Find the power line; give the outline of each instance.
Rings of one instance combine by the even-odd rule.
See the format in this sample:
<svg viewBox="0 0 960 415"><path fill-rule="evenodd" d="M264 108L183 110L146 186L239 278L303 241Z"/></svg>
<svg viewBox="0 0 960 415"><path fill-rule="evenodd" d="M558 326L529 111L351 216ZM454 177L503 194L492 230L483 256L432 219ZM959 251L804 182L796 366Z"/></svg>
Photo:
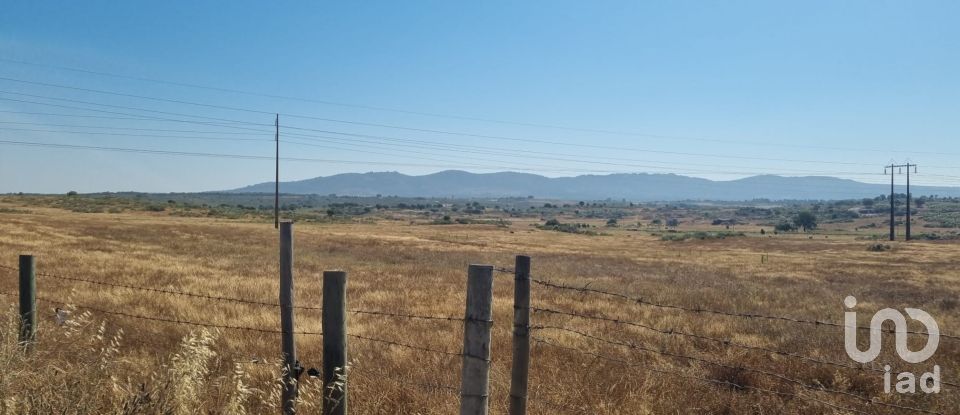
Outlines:
<svg viewBox="0 0 960 415"><path fill-rule="evenodd" d="M454 145L417 140L411 140L365 135L357 135L364 137L371 137L407 143L424 143L432 144L428 146L413 144L394 144L365 140L358 140L362 143L402 147L426 148L441 151L464 153L486 154L517 158L529 158L580 163L672 170L676 171L730 174L761 174L761 172L722 172L699 169L680 169L663 166L655 166L601 162L589 160L531 156L527 154L521 155L504 151L484 151L464 150L457 147L480 149L489 149L489 147ZM169 132L207 134L251 135L260 135L253 132L217 131L185 130L82 125L37 123L29 122L0 121L0 124L33 125L38 125L75 128L107 129L112 130ZM204 137L170 136L162 135L128 134L105 133L81 131L69 131L0 127L0 130L15 131L61 133L72 134L105 135L168 138L204 139ZM356 141L335 137L298 134L292 135L313 141L330 142L359 146ZM784 169L779 170L807 173L874 176L873 174L857 172L835 172L795 169ZM624 158L590 157L596 159L606 159L636 161L665 164L666 163L647 160L637 160ZM224 138L205 138L215 140L264 141L260 139ZM527 153L567 156L571 155L544 152L528 151ZM684 164L723 167L734 167L732 166L690 163ZM283 140L290 143L310 146L310 144L289 140ZM332 134L351 134L334 131L328 131ZM476 159L484 161L491 161L488 159ZM406 149L401 152L412 152Z"/></svg>
<svg viewBox="0 0 960 415"><path fill-rule="evenodd" d="M162 118L158 119L169 121L195 123L203 125L213 125L230 128L237 128L250 131L261 132L265 131L247 127L236 126L232 124L241 124L257 126L271 126L266 124L222 118L172 112L98 103L92 102L5 91L0 91L0 93L5 93L45 99L49 99L89 105L94 105L171 115L213 120L222 123L230 123L227 125L188 120L181 120ZM739 156L723 156L712 154L663 151L620 147L598 146L575 144L581 147L603 148L626 151L648 152L652 153L724 158L752 159L770 161L778 161L835 164L858 164L860 163L834 162L811 160L781 159L774 158ZM382 139L409 141L419 141L382 136L359 134L336 131L290 126L284 127L289 129ZM123 115L139 115L79 107L67 107L69 108L118 114ZM64 106L53 104L1 98L1 99L31 103L42 105ZM572 160L576 162L599 164L617 165L617 163L607 163L576 160ZM844 174L871 175L866 173L846 172L840 173L822 172L826 174ZM728 174L760 174L757 172L736 172ZM544 142L539 140L516 139L521 141ZM545 142L556 144L567 144L555 142ZM431 143L435 145L445 145L438 143ZM568 171L585 171L581 169ZM652 166L642 166L648 169ZM702 171L709 173L715 173L711 171ZM303 137L312 137L308 134ZM560 159L559 161L572 161Z"/></svg>
<svg viewBox="0 0 960 415"><path fill-rule="evenodd" d="M235 122L223 121L217 123L192 120L184 120L138 114L134 114L93 108L89 108L58 104L0 97L0 100L14 102L55 107L60 108L80 110L102 113L122 115L137 117L153 121L158 121L184 123L209 126L214 126L260 132L263 131L252 128L235 125ZM42 99L61 100L65 99L15 93L14 94L37 97ZM66 100L64 101L82 103L90 105L107 105L74 100ZM266 124L239 122L245 124L251 124L261 126L269 126ZM141 109L130 107L124 107L130 110L137 111ZM199 117L197 116L173 113L171 114L184 116ZM0 93L10 93L8 92L0 91ZM116 107L124 108L121 105Z"/></svg>
<svg viewBox="0 0 960 415"><path fill-rule="evenodd" d="M24 111L4 110L0 110L0 113L18 114L27 115L55 116L60 117L76 117L81 118L102 119L125 120L150 120L149 118L141 117L121 117L99 116L94 115L72 114L52 113L46 112Z"/></svg>
<svg viewBox="0 0 960 415"><path fill-rule="evenodd" d="M354 121L313 116L284 113L286 117L336 123L410 131L459 136L503 140L533 142L556 145L586 146L582 144L574 144L551 140L522 138L433 129L401 126L389 124ZM0 76L0 80L94 93L186 105L266 115L275 113L271 111L194 102L190 101L164 98L79 87L18 79ZM875 149L796 145L764 142L741 142L740 144L777 146L799 148L811 148L860 152L865 151L889 153L888 150ZM943 155L960 155L960 153L924 152L914 152L908 153ZM730 142L726 140L702 139L693 139L697 141ZM596 148L603 148L607 146L589 146ZM659 138L666 138L666 136L659 136Z"/></svg>
<svg viewBox="0 0 960 415"><path fill-rule="evenodd" d="M274 160L273 157L264 156L214 153L192 152L127 148L49 143L27 142L20 141L0 140L0 145L14 145L88 150L111 151L133 153L165 155L221 158L253 160ZM438 167L454 168L458 166L445 166L422 164L390 162L372 162L348 160L283 157L279 160L302 162L311 162L345 164L378 165L386 165L416 167ZM496 169L503 167L492 167Z"/></svg>
<svg viewBox="0 0 960 415"><path fill-rule="evenodd" d="M497 120L487 118L451 115L363 105L339 103L331 101L258 93L233 89L206 86L147 78L120 75L74 68L38 64L14 60L0 59L2 61L30 65L48 66L60 69L112 77L211 90L272 98L318 103L337 106L420 115L435 117L554 129L613 135L707 142L742 144L757 146L768 146L861 152L866 151L885 153L890 151L881 149L862 149L841 147L775 143L767 141L748 141L630 132L589 128L584 128L525 122ZM273 113L268 111L200 103L94 89L84 88L0 76L0 80L58 88L143 99L237 111L268 114ZM509 139L501 136L475 135L469 133L361 122L285 113L288 117L349 124L434 133L488 138ZM946 153L909 151L907 153L941 155Z"/></svg>
<svg viewBox="0 0 960 415"><path fill-rule="evenodd" d="M112 108L124 109L158 114L203 119L217 121L221 123L238 124L260 126L273 126L269 124L259 123L222 118L197 115L134 107L99 103L87 101L23 93L10 91L0 90L0 93L21 96L59 101ZM39 103L43 105L47 104Z"/></svg>
<svg viewBox="0 0 960 415"><path fill-rule="evenodd" d="M253 155L227 154L223 153L194 152L144 149L81 145L4 140L0 140L0 145L12 145L36 147L73 149L84 150L106 151L157 155L202 157L251 160L274 160L273 157ZM330 163L335 164L415 167L440 168L454 169L461 168L462 164L451 165L407 163L403 162L375 162L351 160L321 159L313 158L281 157L280 160L298 162ZM544 171L540 169L529 169L490 165L491 166L477 166L476 169L487 170L502 170L506 169L534 171ZM576 172L584 170L573 170L555 169L554 172Z"/></svg>
<svg viewBox="0 0 960 415"><path fill-rule="evenodd" d="M172 115L215 120L217 123L156 117L147 118L165 121L182 122L211 126L215 126L238 129L260 133L265 133L265 131L252 128L239 126L233 124L242 124L258 126L268 126L264 124L245 121L178 113L96 103L92 102L42 96L30 94L12 93L12 94L86 104L131 109L135 111L146 111ZM105 110L62 105L6 98L0 98L6 100L52 106L124 115L132 115L136 117L143 118L147 116ZM700 173L747 175L763 174L760 172L721 172L706 170L701 170L693 174ZM604 170L599 171L583 169L555 169L552 171L581 172L619 173L622 171ZM844 172L840 173L828 172L822 172L826 174L852 174L872 176L866 173ZM357 134L326 130L316 130L329 133L362 136ZM653 168L673 170L680 170L667 167L653 166L641 166L645 168ZM545 171L542 169L521 169L528 171ZM572 160L576 162L595 163L590 161ZM483 166L479 168L490 169L494 166ZM385 139L392 137L370 136ZM440 143L432 143L436 145L444 146ZM453 150L439 149L443 151L455 151ZM448 166L455 169L460 166ZM719 157L715 155L706 155L704 156ZM689 155L699 155L692 153L685 153ZM943 177L951 177L953 176L939 175ZM402 165L397 163L390 163L394 165ZM600 163L604 164L618 164L616 163ZM497 167L510 169L512 167ZM307 134L303 137L312 137ZM394 138L394 140L405 140ZM788 160L792 161L802 161L800 160ZM221 124L225 122L230 124Z"/></svg>
<svg viewBox="0 0 960 415"><path fill-rule="evenodd" d="M724 171L669 167L669 166L617 163L577 159L538 156L530 154L557 154L532 151L524 151L522 154L496 151L479 151L411 144L397 144L381 143L358 140L362 143L370 143L407 148L424 148L442 151L472 154L486 154L512 158L545 160L589 164L646 169L657 169L696 173L733 174L755 175L760 174L769 174L769 172L737 171ZM867 176L872 177L881 175L876 173L853 172L849 171L833 172L827 171L782 168L778 170L798 173L844 175L849 176ZM334 137L310 136L312 141L328 142L332 141L339 144L360 145L354 144L357 140L348 140ZM676 165L678 163L661 162L646 160L621 159L651 163ZM727 167L737 167L720 165L698 164L706 166ZM306 143L286 140L288 142L304 145L311 145ZM683 163L687 165L699 165L695 163ZM483 148L474 146L462 146L464 147ZM411 152L408 150L398 150L396 151ZM480 161L489 159L476 159Z"/></svg>
<svg viewBox="0 0 960 415"><path fill-rule="evenodd" d="M0 140L0 145L9 145L45 148L58 148L78 150L104 151L154 155L199 157L248 160L274 160L274 158L266 156L201 152L195 152L114 147L19 141L9 140ZM415 167L451 169L459 169L464 167L464 163L452 164L424 164L401 162L376 162L352 160L325 159L289 157L280 157L281 160L295 162L328 163L332 164ZM601 170L575 169L534 169L500 165L476 165L473 169L497 171L505 170L541 172L595 173L632 174L632 172ZM846 192L821 190L820 194L849 194ZM824 185L817 188L823 189ZM761 184L757 186L765 186Z"/></svg>
<svg viewBox="0 0 960 415"><path fill-rule="evenodd" d="M51 143L0 140L0 145L13 145L34 147L117 152L155 155L199 157L233 159L254 160L273 160L272 157L264 156L201 152L194 152L113 147ZM323 163L355 165L394 166L457 169L465 167L464 163L452 164L424 164L400 162L374 162L350 160L282 157L280 159L285 161ZM495 171L506 170L541 172L546 171L555 172L626 173L630 172L604 171L581 169L533 169L499 165L473 165L476 170L491 170ZM848 194L845 192L833 192L823 191L822 193Z"/></svg>
<svg viewBox="0 0 960 415"><path fill-rule="evenodd" d="M0 124L27 125L51 127L78 128L102 129L115 130L137 131L158 132L174 132L183 133L206 134L242 135L255 136L260 136L265 135L255 132L222 131L186 130L147 128L124 127L116 126L83 125L69 124L58 124L34 122L4 121L0 121ZM128 118L131 120L149 120L147 119L140 119ZM269 133L265 131L262 133Z"/></svg>
<svg viewBox="0 0 960 415"><path fill-rule="evenodd" d="M503 151L484 151L464 150L456 147L484 149L486 147L472 146L461 146L415 140L392 139L393 141L436 144L430 146L414 144L395 144L364 140L349 140L337 137L295 134L294 135L311 141L328 142L370 148L355 142L401 147L425 148L440 151L463 153L486 154L518 158L529 158L569 162L679 171L687 173L740 174L761 174L765 172L741 171L722 171L698 169L683 169L666 166L600 162L589 160L531 156L527 154L521 155ZM53 124L25 122L0 121L0 124L33 125L130 131L150 131L207 134L250 135L261 135L253 132L219 131L185 130L168 129L78 125L68 124ZM199 139L229 141L268 141L264 139L206 137L111 133L83 131L70 131L1 127L0 130L15 131L114 136L147 137L179 139ZM868 176L872 177L876 174L845 171L826 171L782 168L778 170L802 173L817 174ZM294 144L363 152L369 154L381 154L395 156L395 154L370 152L365 150L347 149L340 147L322 146L290 140L283 140ZM435 153L417 152L403 149L393 151L416 154L439 155ZM734 167L708 164L687 163L685 164L724 167ZM525 164L532 167L554 168L551 166ZM666 162L640 160L644 162L667 164ZM960 178L956 176L932 175L947 178ZM451 162L451 160L426 159L424 160ZM527 153L542 154L556 154L558 153L534 152ZM480 158L473 159L483 161L500 161ZM634 160L623 158L608 158L618 160ZM344 134L337 132L330 132L336 134ZM473 165L480 168L485 166Z"/></svg>
<svg viewBox="0 0 960 415"><path fill-rule="evenodd" d="M128 153L175 156L185 156L251 160L275 160L268 156L199 152L194 152L129 148L51 143L31 142L7 140L0 140L0 145L11 145L37 147L118 152ZM322 159L313 158L281 157L282 161L325 163L355 165L393 166L439 168L455 169L463 166L462 164L450 165L409 163L401 162L375 162L352 160ZM484 166L478 165L476 169L487 170L509 170L544 171L541 169L529 169L495 165ZM581 172L585 170L567 169L554 169L553 172Z"/></svg>
<svg viewBox="0 0 960 415"><path fill-rule="evenodd" d="M49 133L82 135L103 136L130 137L157 138L177 139L200 140L227 141L241 141L264 142L272 142L272 140L264 139L245 138L237 137L228 137L191 136L169 135L135 133L116 133L108 132L76 131L52 130L41 129L16 128L0 127L0 131L38 132Z"/></svg>

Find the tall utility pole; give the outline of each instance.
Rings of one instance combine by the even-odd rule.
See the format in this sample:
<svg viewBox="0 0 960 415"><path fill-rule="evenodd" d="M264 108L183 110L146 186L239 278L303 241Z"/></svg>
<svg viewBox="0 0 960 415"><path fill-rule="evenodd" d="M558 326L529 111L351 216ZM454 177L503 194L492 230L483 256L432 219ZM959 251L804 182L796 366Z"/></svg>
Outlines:
<svg viewBox="0 0 960 415"><path fill-rule="evenodd" d="M911 211L910 213L911 198L909 186L909 179L910 169L912 166L915 170L918 165L909 163L901 165L892 164L888 166L885 166L885 173L888 168L890 169L891 181L890 208L890 240L895 241L895 204L894 179L895 169L899 169L902 174L902 168L907 167L907 181L906 224L906 229L905 240L911 240Z"/></svg>
<svg viewBox="0 0 960 415"><path fill-rule="evenodd" d="M275 184L275 229L279 229L279 114L276 114L275 125L275 134L276 150L275 157L276 155L275 164L276 169Z"/></svg>
<svg viewBox="0 0 960 415"><path fill-rule="evenodd" d="M916 165L908 162L905 166L907 170L906 179L907 190L906 203L906 231L905 238L908 242L911 238L911 204L910 181L910 169L912 165L916 173Z"/></svg>
<svg viewBox="0 0 960 415"><path fill-rule="evenodd" d="M885 167L885 174L888 167L890 169L891 181L890 204L890 219L889 240L894 242L895 238L895 207L894 203L895 199L894 188L894 169L895 165L891 164L890 166Z"/></svg>

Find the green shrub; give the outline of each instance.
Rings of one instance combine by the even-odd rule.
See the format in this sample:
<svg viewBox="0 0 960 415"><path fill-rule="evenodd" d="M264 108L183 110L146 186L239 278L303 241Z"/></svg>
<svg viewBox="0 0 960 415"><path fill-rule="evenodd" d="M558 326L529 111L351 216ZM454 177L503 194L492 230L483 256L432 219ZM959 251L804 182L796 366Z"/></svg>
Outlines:
<svg viewBox="0 0 960 415"><path fill-rule="evenodd" d="M867 247L867 251L874 252L880 252L887 251L891 250L891 246L879 243L875 243L877 244L872 244Z"/></svg>
<svg viewBox="0 0 960 415"><path fill-rule="evenodd" d="M746 235L742 232L728 232L730 231L712 232L697 231L695 232L668 233L661 236L661 240L666 241L682 241L690 239L706 240L719 239L724 239L730 237L742 237Z"/></svg>

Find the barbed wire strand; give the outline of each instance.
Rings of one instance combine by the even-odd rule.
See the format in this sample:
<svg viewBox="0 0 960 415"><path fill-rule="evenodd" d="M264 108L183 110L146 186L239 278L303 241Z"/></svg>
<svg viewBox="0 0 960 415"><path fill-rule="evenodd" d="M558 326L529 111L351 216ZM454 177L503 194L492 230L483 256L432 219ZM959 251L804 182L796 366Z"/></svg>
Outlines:
<svg viewBox="0 0 960 415"><path fill-rule="evenodd" d="M271 365L275 364L268 362L269 359L256 356L251 356L225 350L219 350L217 351L219 357L227 358L226 363L239 364ZM171 348L169 345L147 340L142 336L137 339L140 343L151 346L162 350ZM179 339L174 342L174 347L178 347L181 343L182 339ZM283 365L278 358L277 366ZM126 344L131 345L131 343Z"/></svg>
<svg viewBox="0 0 960 415"><path fill-rule="evenodd" d="M281 334L285 331L245 326L226 325L210 323L197 322L173 318L155 317L103 309L87 305L78 304L59 301L37 296L37 299L45 302L67 306L71 305L79 309L92 311L105 314L137 319L152 321L164 322L173 324L188 325L202 327L249 331L256 332ZM322 332L304 331L294 331L293 334L322 336Z"/></svg>
<svg viewBox="0 0 960 415"><path fill-rule="evenodd" d="M410 349L444 355L455 356L462 356L462 352L452 352L448 351L417 346L395 341L348 333L347 336L361 340L374 342L396 347L408 348Z"/></svg>
<svg viewBox="0 0 960 415"><path fill-rule="evenodd" d="M376 376L377 379L386 379L394 382L402 386L411 386L426 390L451 394L458 396L460 392L459 388L447 385L415 382L395 376L389 374L385 372L374 372L359 368L358 366L351 366L348 371L348 379L351 374L357 374L369 380L375 380L370 376Z"/></svg>
<svg viewBox="0 0 960 415"><path fill-rule="evenodd" d="M739 349L757 351L790 358L817 364L826 365L856 370L864 370L879 373L886 373L884 370L872 367L862 366L816 358L795 353L759 346L754 346L736 342L732 340L707 336L694 333L689 333L674 329L664 329L637 322L599 315L589 315L535 307L530 307L530 311L567 316L584 319L610 322L615 324L641 328L665 335L673 335L708 341ZM960 384L944 381L942 384L960 388Z"/></svg>
<svg viewBox="0 0 960 415"><path fill-rule="evenodd" d="M250 356L237 353L229 353L225 350L220 352L220 356L233 358L230 362L234 363L249 364L257 364L270 365L268 359L255 356ZM52 300L41 297L37 297L38 300L50 303L62 305L68 308L72 306L81 310L109 313L101 310L97 310L91 307L79 306L64 302ZM159 348L169 348L170 345L148 340L144 337L140 337L136 339L139 343ZM0 292L0 295L16 297L18 296L14 293ZM173 343L179 344L180 340L173 341ZM133 345L128 342L127 345Z"/></svg>
<svg viewBox="0 0 960 415"><path fill-rule="evenodd" d="M262 306L279 307L279 303L275 303L231 297L218 296L177 290L157 288L102 281L83 278L45 273L37 272L36 275L51 278L68 281L72 281L105 286L135 290L168 294L207 299L208 300L232 302ZM1 265L0 268L13 269L17 269Z"/></svg>
<svg viewBox="0 0 960 415"><path fill-rule="evenodd" d="M604 295L631 301L638 304L667 309L672 309L686 312L711 314L732 317L769 320L811 325L844 328L844 324L826 321L804 319L755 313L743 313L709 309L698 307L696 308L657 302L614 292L590 288L588 286L578 287L531 278L531 282L550 288L574 291ZM881 329L885 332L892 333L900 332L928 336L930 333L908 330ZM960 336L949 335L940 333L938 337L956 340L960 340ZM860 330L872 330L872 328L863 326L856 326Z"/></svg>
<svg viewBox="0 0 960 415"><path fill-rule="evenodd" d="M185 296L217 301L224 301L263 306L280 307L279 303L268 302L231 297L218 296L200 293L169 289L165 289L102 281L83 278L38 272L36 275L63 280L81 282L98 285L160 293ZM463 321L463 319L449 316L436 316L395 313L373 310L352 309L347 311L356 314L376 315L387 317L444 321ZM294 306L293 309L310 310L322 310L322 307L306 306ZM0 264L0 268L16 271L18 269Z"/></svg>
<svg viewBox="0 0 960 415"><path fill-rule="evenodd" d="M397 318L416 319L438 321L449 321L462 322L466 319L448 316L436 316L420 315L400 313L393 313L381 311L354 309L347 311L350 313L357 314L381 316Z"/></svg>
<svg viewBox="0 0 960 415"><path fill-rule="evenodd" d="M637 368L645 371L688 379L730 387L736 389L741 389L752 390L764 393L809 400L832 407L839 410L853 412L861 414L870 414L867 412L856 409L844 407L813 397L805 397L798 394L772 390L749 385L742 385L728 381L685 374L677 371L671 371L634 363L624 360L596 353L554 343L539 337L533 336L532 338L536 344L546 344L557 348L593 356L597 358L613 362L632 368Z"/></svg>
<svg viewBox="0 0 960 415"><path fill-rule="evenodd" d="M626 342L607 339L581 331L557 326L531 326L530 330L556 330L571 333L597 341L609 344L660 355L702 363L734 370L750 372L777 379L787 383L791 383L812 391L818 391L855 398L870 404L875 404L892 408L922 413L943 415L939 413L918 408L909 407L876 401L858 394L826 388L820 385L811 385L803 381L765 370L741 365L736 366L706 359L662 350L658 350Z"/></svg>

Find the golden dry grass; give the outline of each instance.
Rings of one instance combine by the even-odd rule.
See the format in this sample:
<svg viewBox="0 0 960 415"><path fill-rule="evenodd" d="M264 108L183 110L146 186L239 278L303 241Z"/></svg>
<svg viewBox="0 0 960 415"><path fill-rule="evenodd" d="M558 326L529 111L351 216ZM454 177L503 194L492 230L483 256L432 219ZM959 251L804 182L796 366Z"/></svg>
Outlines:
<svg viewBox="0 0 960 415"><path fill-rule="evenodd" d="M531 255L533 276L559 283L589 287L684 306L842 322L844 296L857 296L862 325L876 309L916 307L932 313L944 333L960 334L958 292L960 245L948 243L894 243L892 252L867 252L867 242L847 238L751 237L704 241L666 242L640 232L611 231L607 236L588 236L536 230L519 221L506 228L485 225L411 226L406 220L374 223L295 225L295 286L297 306L320 306L322 270L347 270L349 308L417 314L463 316L467 264L484 263L512 267L515 254ZM278 329L278 309L109 287L39 276L38 296L78 305L73 318L81 327L67 329L53 324L52 304L41 301L41 332L33 351L24 355L11 346L11 319L5 327L0 380L1 412L68 413L124 412L124 404L143 413L270 412L276 411L279 335L226 329L204 334L195 327L94 313L80 319L85 306L142 315L214 324ZM35 254L40 273L270 302L277 300L277 234L270 224L138 213L82 214L32 206L29 213L0 214L0 265L16 266L17 254ZM543 329L533 335L565 347L632 362L631 366L543 343L532 346L530 413L662 413L848 413L831 405L884 414L904 411L804 388L767 376L608 344L556 329ZM531 324L566 327L619 342L782 374L806 383L860 395L882 402L954 414L960 407L959 389L947 385L938 396L884 394L879 373L844 369L616 324L535 312ZM649 307L609 297L533 285L533 306L623 319L852 365L844 351L842 329L720 316ZM455 414L459 397L445 390L432 390L424 385L459 386L460 359L350 338L350 413ZM349 332L455 352L461 349L462 326L456 322L422 321L350 314ZM491 382L491 413L506 413L510 375L513 277L499 274L495 282ZM960 342L944 338L934 359L911 368L920 373L939 363L945 382L960 382ZM298 336L298 356L305 367L320 367L321 339L317 336ZM320 398L319 385L304 376L302 409L315 412ZM319 313L311 310L297 310L297 330L320 331ZM16 293L16 273L0 269L0 292ZM887 342L880 360L906 369ZM688 377L718 379L748 388L703 383ZM154 403L135 405L143 390L153 391ZM52 397L46 406L26 406L35 395ZM254 358L267 359L270 364L243 364ZM0 296L4 304L14 304L15 297ZM189 380L164 386L171 377ZM922 342L915 336L911 343L916 350ZM650 373L651 368L678 374Z"/></svg>

